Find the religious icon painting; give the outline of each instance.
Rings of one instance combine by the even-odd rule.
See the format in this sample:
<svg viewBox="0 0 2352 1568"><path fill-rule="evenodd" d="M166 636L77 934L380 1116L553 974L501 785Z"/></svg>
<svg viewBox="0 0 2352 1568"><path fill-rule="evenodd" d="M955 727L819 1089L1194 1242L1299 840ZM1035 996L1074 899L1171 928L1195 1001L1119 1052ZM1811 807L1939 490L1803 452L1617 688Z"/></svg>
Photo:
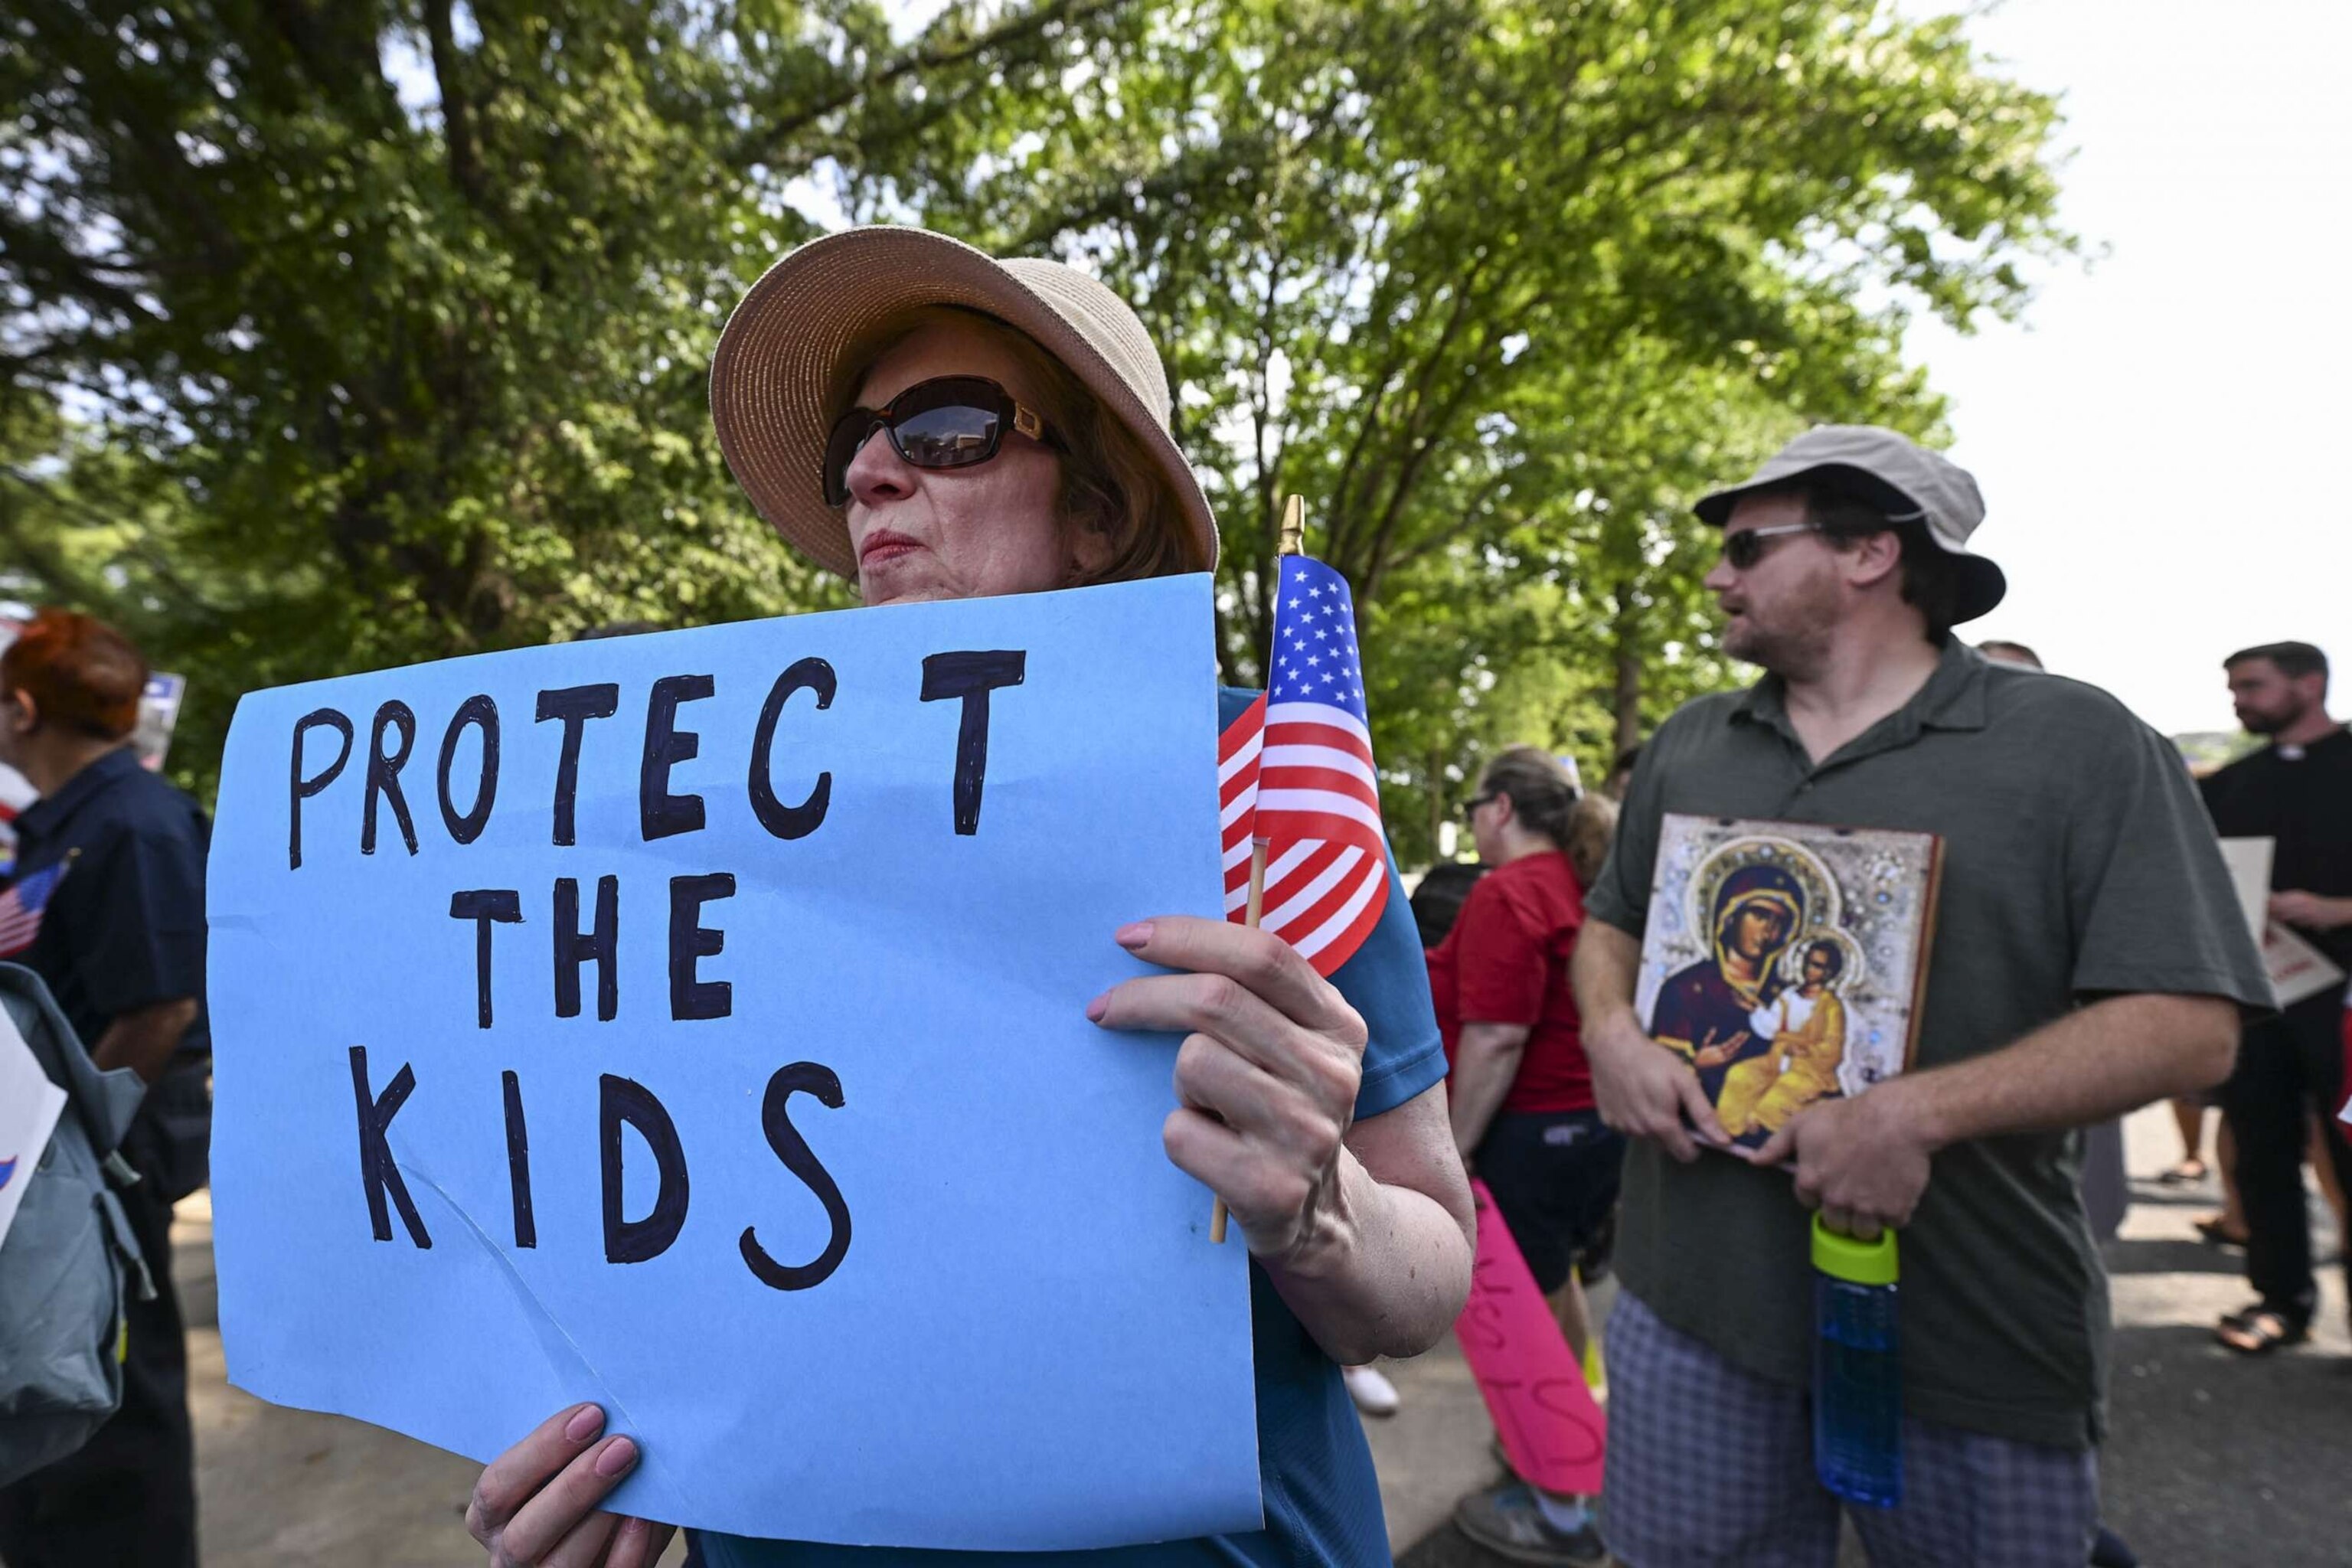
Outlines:
<svg viewBox="0 0 2352 1568"><path fill-rule="evenodd" d="M1635 1007L1653 1037L1690 1061L1727 1131L1741 1145L1756 1148L1801 1110L1825 1099L1857 1094L1910 1065L1920 1017L1941 866L1942 841L1929 834L1668 814L1664 819L1643 950Z"/></svg>

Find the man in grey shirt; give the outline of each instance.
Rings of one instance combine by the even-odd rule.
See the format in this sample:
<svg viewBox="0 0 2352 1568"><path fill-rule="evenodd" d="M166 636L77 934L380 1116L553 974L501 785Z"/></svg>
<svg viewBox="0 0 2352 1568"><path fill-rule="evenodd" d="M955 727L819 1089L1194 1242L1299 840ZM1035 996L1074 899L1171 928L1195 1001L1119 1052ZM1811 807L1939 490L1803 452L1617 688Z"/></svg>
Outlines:
<svg viewBox="0 0 2352 1568"><path fill-rule="evenodd" d="M1905 1494L1897 1507L1853 1510L1874 1563L2081 1568L2093 1539L2109 1313L2104 1275L2081 1205L2079 1126L2218 1081L2231 1067L2242 1008L2267 1009L2270 989L2189 775L2168 744L2105 692L2062 678L1992 665L1948 634L1997 604L2006 586L1998 566L1966 549L1983 506L1969 475L1889 430L1826 426L1800 437L1746 484L1703 500L1698 513L1725 531L1724 558L1706 579L1726 614L1725 648L1768 671L1753 688L1686 704L1656 732L1633 775L1612 857L1591 890L1573 973L1601 1113L1631 1136L1618 1258L1625 1292L1610 1325L1612 1423L1603 1535L1628 1568L1833 1563L1840 1503L1814 1479L1807 1396L1813 1334L1808 1210L1859 1238L1900 1226ZM1687 1060L1647 1037L1632 1006L1662 818L1668 812L1930 832L1945 840L1943 878L1914 1067L1859 1096L1816 1102L1751 1154L1732 1152Z"/></svg>

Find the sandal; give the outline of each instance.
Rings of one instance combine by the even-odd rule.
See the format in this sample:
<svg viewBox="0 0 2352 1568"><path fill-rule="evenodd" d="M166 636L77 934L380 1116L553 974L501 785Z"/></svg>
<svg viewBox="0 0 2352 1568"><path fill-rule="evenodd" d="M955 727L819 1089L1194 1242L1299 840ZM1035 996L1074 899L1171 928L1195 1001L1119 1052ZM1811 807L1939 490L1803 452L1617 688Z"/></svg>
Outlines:
<svg viewBox="0 0 2352 1568"><path fill-rule="evenodd" d="M2302 1343L2309 1338L2308 1323L2298 1322L2281 1311L2257 1304L2224 1316L2216 1327L2215 1337L2220 1343L2243 1356L2265 1355L2283 1348Z"/></svg>
<svg viewBox="0 0 2352 1568"><path fill-rule="evenodd" d="M2194 1222L2194 1227L2200 1236L2207 1244L2224 1248L2244 1249L2248 1241L2248 1235L2242 1231L2233 1231L2228 1228L2222 1216L2217 1215Z"/></svg>
<svg viewBox="0 0 2352 1568"><path fill-rule="evenodd" d="M2210 1174L2210 1168L2200 1157L2187 1157L2158 1174L2156 1179L2158 1184L2168 1187L2190 1184L2201 1182Z"/></svg>

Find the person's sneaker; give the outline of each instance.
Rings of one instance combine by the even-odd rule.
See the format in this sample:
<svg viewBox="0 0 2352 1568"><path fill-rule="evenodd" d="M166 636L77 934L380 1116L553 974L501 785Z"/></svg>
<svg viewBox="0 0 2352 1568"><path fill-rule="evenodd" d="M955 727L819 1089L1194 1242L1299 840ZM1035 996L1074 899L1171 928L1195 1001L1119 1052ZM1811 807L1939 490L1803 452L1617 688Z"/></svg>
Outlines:
<svg viewBox="0 0 2352 1568"><path fill-rule="evenodd" d="M1392 1383L1373 1365L1342 1367L1343 1381L1353 1402L1361 1414L1368 1416L1383 1417L1394 1415L1400 1407L1400 1396Z"/></svg>
<svg viewBox="0 0 2352 1568"><path fill-rule="evenodd" d="M1494 1552L1517 1562L1566 1568L1601 1568L1611 1561L1596 1529L1589 1519L1575 1531L1559 1530L1545 1518L1535 1495L1526 1484L1513 1479L1488 1490L1465 1496L1453 1512L1455 1525L1470 1540Z"/></svg>

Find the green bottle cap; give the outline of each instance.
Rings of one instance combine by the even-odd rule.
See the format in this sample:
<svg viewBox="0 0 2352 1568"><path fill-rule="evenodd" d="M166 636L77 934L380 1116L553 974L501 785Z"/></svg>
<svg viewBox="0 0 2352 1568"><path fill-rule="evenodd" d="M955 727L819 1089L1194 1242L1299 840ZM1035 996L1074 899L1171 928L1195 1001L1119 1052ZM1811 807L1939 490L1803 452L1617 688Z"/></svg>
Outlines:
<svg viewBox="0 0 2352 1568"><path fill-rule="evenodd" d="M1857 1285L1882 1286L1896 1284L1899 1271L1895 1231L1884 1229L1875 1240L1867 1242L1829 1230L1818 1212L1811 1220L1811 1257L1814 1268L1832 1278Z"/></svg>

